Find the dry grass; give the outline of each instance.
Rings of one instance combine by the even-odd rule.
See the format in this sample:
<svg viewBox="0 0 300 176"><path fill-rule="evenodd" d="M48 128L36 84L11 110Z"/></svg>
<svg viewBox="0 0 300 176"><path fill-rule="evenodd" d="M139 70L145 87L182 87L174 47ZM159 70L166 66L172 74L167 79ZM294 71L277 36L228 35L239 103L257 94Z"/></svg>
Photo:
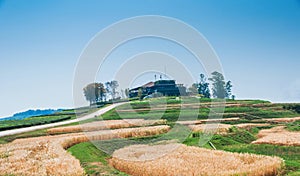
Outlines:
<svg viewBox="0 0 300 176"><path fill-rule="evenodd" d="M290 118L278 118L264 119L266 122L273 123L271 122L275 123L290 122L294 122L298 120L300 120L300 117L294 117Z"/></svg>
<svg viewBox="0 0 300 176"><path fill-rule="evenodd" d="M251 123L246 123L234 125L224 124L213 124L207 123L207 124L189 125L187 126L194 132L206 132L213 133L211 132L218 134L227 134L230 128L234 126L238 128L249 130L254 127L259 127L270 126L270 124L264 123L265 124Z"/></svg>
<svg viewBox="0 0 300 176"><path fill-rule="evenodd" d="M114 152L113 157L109 162L111 165L119 170L134 176L155 176L162 175L167 176L180 175L184 176L197 175L215 176L240 175L255 176L276 175L280 172L283 165L283 160L277 157L273 157L250 154L242 154L211 150L195 147L190 147L180 144L168 144L164 145L135 145L123 148Z"/></svg>
<svg viewBox="0 0 300 176"><path fill-rule="evenodd" d="M39 176L48 175L55 175L59 176L64 175L83 175L84 172L78 160L64 150L67 148L78 143L88 141L89 139L96 140L131 137L146 136L159 134L167 132L170 127L165 125L160 126L121 129L113 130L107 130L82 133L76 133L51 136L46 136L34 138L18 139L8 144L0 145L0 175L35 175Z"/></svg>
<svg viewBox="0 0 300 176"><path fill-rule="evenodd" d="M300 146L300 132L291 132L286 130L284 126L279 126L271 129L261 130L258 135L259 139L251 143L258 144L270 144L277 145L296 146Z"/></svg>
<svg viewBox="0 0 300 176"><path fill-rule="evenodd" d="M0 175L34 175L38 176L43 175L83 175L84 173L79 161L75 158L66 152L61 145L59 140L48 137L44 137L42 138L37 138L19 139L11 143L0 146L0 152L4 152L8 153L8 157L4 158L0 158ZM60 140L64 140L64 138Z"/></svg>
<svg viewBox="0 0 300 176"><path fill-rule="evenodd" d="M221 134L226 134L232 126L233 125L223 124L201 124L197 125L188 125L189 128L194 132L205 132Z"/></svg>
<svg viewBox="0 0 300 176"><path fill-rule="evenodd" d="M162 125L158 126L144 127L133 128L129 128L110 130L106 130L89 132L85 132L85 133L80 135L76 135L63 142L62 145L64 148L68 148L74 145L82 142L98 140L106 140L116 138L123 138L136 137L149 136L156 135L168 132L170 129L170 127L166 125Z"/></svg>
<svg viewBox="0 0 300 176"><path fill-rule="evenodd" d="M142 126L157 125L166 124L166 120L154 120L134 119L124 119L122 120L111 120L99 121L78 125L62 127L52 128L47 130L48 135L49 134L53 134L68 133L86 131L94 131L108 129L128 128L129 127Z"/></svg>

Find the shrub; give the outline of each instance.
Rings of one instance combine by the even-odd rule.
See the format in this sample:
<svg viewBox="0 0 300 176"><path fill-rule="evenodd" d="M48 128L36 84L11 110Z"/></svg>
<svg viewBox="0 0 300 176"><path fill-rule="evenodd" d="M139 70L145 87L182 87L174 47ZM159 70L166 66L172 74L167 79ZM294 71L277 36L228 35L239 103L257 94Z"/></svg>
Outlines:
<svg viewBox="0 0 300 176"><path fill-rule="evenodd" d="M300 113L300 104L285 104L287 105L283 105L283 108L288 110L292 110L298 113Z"/></svg>

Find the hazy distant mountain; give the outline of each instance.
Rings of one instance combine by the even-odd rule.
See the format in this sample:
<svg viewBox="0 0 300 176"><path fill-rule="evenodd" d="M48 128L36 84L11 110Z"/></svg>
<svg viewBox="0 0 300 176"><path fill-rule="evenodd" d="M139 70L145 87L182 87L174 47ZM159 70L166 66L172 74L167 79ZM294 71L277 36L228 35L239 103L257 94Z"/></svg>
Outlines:
<svg viewBox="0 0 300 176"><path fill-rule="evenodd" d="M30 117L44 115L48 115L58 112L62 111L62 109L54 110L55 109L50 109L42 110L38 109L36 110L30 110L23 112L17 113L10 117L0 118L0 121L7 120L19 120Z"/></svg>

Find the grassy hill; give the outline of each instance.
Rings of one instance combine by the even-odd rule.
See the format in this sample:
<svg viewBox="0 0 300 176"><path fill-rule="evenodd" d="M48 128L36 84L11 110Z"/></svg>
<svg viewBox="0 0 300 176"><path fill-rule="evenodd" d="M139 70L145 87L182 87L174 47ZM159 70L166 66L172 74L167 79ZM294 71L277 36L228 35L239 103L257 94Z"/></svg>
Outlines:
<svg viewBox="0 0 300 176"><path fill-rule="evenodd" d="M219 118L228 119L228 121L222 121L223 124L264 123L269 119L291 117L299 117L300 115L297 110L298 104L287 104L273 103L261 100L227 100L223 108L211 106L216 105L222 101L206 99L191 98L185 99L176 99L176 97L166 97L168 98L153 99L141 101L133 101L127 104L122 105L108 112L101 116L85 121L85 123L93 121L120 119L133 119L140 118L149 120L154 119L166 119L168 125L176 129L167 135L161 135L139 138L132 138L128 139L132 145L137 143L150 141L151 143L165 140L184 139L181 142L189 146L195 146L213 149L208 143L203 146L199 146L199 137L203 134L200 132L194 132L190 133L185 125L178 125L177 121L202 120L209 118ZM283 175L300 175L300 147L292 146L282 146L266 144L250 144L255 141L260 130L280 125L286 126L289 131L300 131L299 125L300 121L294 122L281 122L271 123L270 126L262 127L254 127L247 129L240 129L232 126L227 134L215 134L209 141L219 150L244 153L250 153L273 156L279 156L285 160L285 169ZM71 147L67 150L78 159L79 159L87 174L94 175L100 174L111 175L126 175L108 165L107 159L112 156L103 152L96 147L90 142L84 142ZM40 120L47 119L46 123L50 123L52 118L58 120L62 118L76 118L73 110L59 112L50 116L34 117L30 123L30 117L28 123L31 125L41 123ZM46 130L38 130L38 131L4 137L0 139L0 143L6 143L18 138L23 138L47 135ZM105 141L93 141L104 146L113 151L123 147L129 144L124 142L125 139L116 139ZM11 126L15 128L19 127L17 122L12 122ZM22 126L26 125L26 121L17 121ZM82 113L89 113L88 109ZM230 118L237 118L231 121ZM224 111L224 114L220 113ZM10 124L5 125L10 126Z"/></svg>
<svg viewBox="0 0 300 176"><path fill-rule="evenodd" d="M73 109L61 110L51 114L41 115L30 117L18 119L12 119L0 121L0 131L10 130L14 129L27 127L52 123L63 121L67 120L74 119L78 116L79 116L91 113L99 109L100 108L95 108L83 107L75 110ZM76 110L76 115L75 113Z"/></svg>
<svg viewBox="0 0 300 176"><path fill-rule="evenodd" d="M196 119L207 119L211 110L210 105L211 100L206 99L201 100L194 98L182 101L178 100L174 97L168 97L167 100L156 99L145 101L138 101L125 105L119 107L108 112L100 117L97 117L97 120L105 119L106 120L114 119L135 118L153 119L158 118L166 119L168 124L174 126L180 115L180 120L190 120L191 111L196 111ZM257 139L257 134L261 129L270 128L279 125L274 123L267 127L254 127L247 130L245 129L231 128L229 133L225 135L215 134L210 141L218 150L222 150L234 152L259 154L273 156L279 156L285 160L285 170L283 175L298 175L300 172L300 147L290 146L280 146L265 144L251 144L251 142ZM256 100L228 100L225 105L223 118L229 118L236 117L241 118L238 120L222 122L228 124L253 123L265 123L264 119L288 117L295 117L300 116L297 111L290 108L290 104L274 104L268 101ZM108 166L106 161L110 156L104 153L99 154L99 150L95 148L93 144L89 142L75 145L68 150L81 161L88 174L99 174L105 172L114 175L125 175L123 174ZM182 142L190 146L199 146L199 137L202 133L194 132ZM112 141L98 141L102 145L111 146L112 151L124 147L124 142L120 139ZM295 131L299 130L299 121L294 122L279 124L284 125L290 130ZM151 137L129 139L134 143L139 140L159 141L162 135ZM101 169L93 164L95 162L101 162ZM169 135L170 139L176 139L176 135ZM201 147L209 148L213 148L208 144ZM102 159L96 158L95 160L94 154L102 157ZM85 151L87 154L83 156L80 151ZM166 109L162 108L166 105ZM165 136L163 139L169 138Z"/></svg>

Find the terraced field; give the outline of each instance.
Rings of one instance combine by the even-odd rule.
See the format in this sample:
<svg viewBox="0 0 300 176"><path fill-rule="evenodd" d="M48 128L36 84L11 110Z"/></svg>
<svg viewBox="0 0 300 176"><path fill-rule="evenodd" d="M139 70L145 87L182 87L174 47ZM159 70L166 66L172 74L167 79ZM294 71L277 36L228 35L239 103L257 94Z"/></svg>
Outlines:
<svg viewBox="0 0 300 176"><path fill-rule="evenodd" d="M36 172L40 175L58 175L62 173L66 175L78 175L82 174L95 175L124 175L129 174L140 175L139 171L135 173L132 168L154 168L145 174L152 175L161 170L166 175L171 175L175 173L181 175L189 174L220 175L221 171L226 175L294 175L300 174L300 147L294 146L284 146L290 144L282 143L273 143L267 142L262 144L256 141L266 140L266 136L273 134L275 128L281 128L281 132L288 134L298 134L299 128L299 114L293 110L285 108L283 104L275 104L265 101L256 100L228 101L223 108L218 108L218 102L212 102L206 99L200 101L196 98L191 98L178 100L172 97L165 99L156 99L132 102L120 106L101 116L76 124L43 130L0 138L0 167L0 175L10 174L19 175L31 175ZM157 165L155 161L148 163L133 163L120 159L116 153L123 151L133 146L140 146L150 152L144 155L155 155L164 151L158 149L152 150L150 146L157 145L162 149L170 144L179 145L180 150L176 151L168 157L168 162L163 159L157 161L161 166ZM209 126L220 126L218 133L212 136L208 143L202 144L199 141ZM216 164L213 159L229 161L236 164L225 166ZM201 170L203 162L196 159L201 156L206 161L210 161L204 167L212 169L206 170ZM168 165L169 161L181 162L187 167L174 166ZM107 148L109 152L105 153L98 149L98 144ZM142 156L140 152L129 152L130 156ZM186 156L180 161L175 161L182 156ZM293 135L285 135L286 140ZM203 151L208 156L202 156ZM216 156L212 158L204 158L209 156ZM16 167L22 163L23 167ZM179 141L186 145L178 144ZM221 151L213 151L214 148ZM252 155L242 153L254 153ZM299 138L293 139L298 142ZM276 156L284 159L284 161L278 158ZM192 168L188 166L189 161ZM224 109L224 116L221 114ZM190 161L199 161L194 163ZM252 170L248 168L257 168ZM189 171L184 168L189 168Z"/></svg>
<svg viewBox="0 0 300 176"><path fill-rule="evenodd" d="M0 175L38 175L36 176L45 175L83 175L84 171L80 165L80 162L72 156L66 152L66 149L76 144L89 141L90 140L106 140L116 138L141 137L143 136L156 135L167 132L169 130L169 126L164 125L162 126L157 126L137 128L130 128L111 130L96 131L85 133L78 133L66 134L51 136L45 136L33 138L18 139L8 144L0 145Z"/></svg>

